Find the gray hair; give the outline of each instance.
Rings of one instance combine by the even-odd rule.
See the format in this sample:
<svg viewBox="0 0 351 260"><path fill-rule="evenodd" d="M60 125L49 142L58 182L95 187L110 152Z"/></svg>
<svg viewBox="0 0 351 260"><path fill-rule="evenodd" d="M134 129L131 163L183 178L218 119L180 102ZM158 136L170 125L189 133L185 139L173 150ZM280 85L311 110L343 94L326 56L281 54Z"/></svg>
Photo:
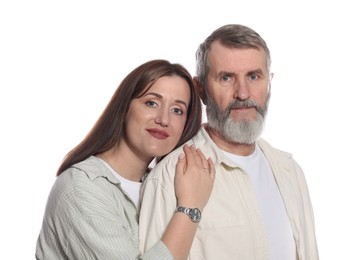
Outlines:
<svg viewBox="0 0 351 260"><path fill-rule="evenodd" d="M253 48L259 50L263 50L266 55L266 64L268 72L270 71L271 59L270 52L266 43L260 35L256 32L250 28L239 24L229 24L221 27L217 29L209 36L208 36L204 42L200 44L196 52L196 75L201 85L206 89L206 80L208 72L207 59L208 53L210 49L211 44L215 41L219 41L223 45L227 47L234 48Z"/></svg>

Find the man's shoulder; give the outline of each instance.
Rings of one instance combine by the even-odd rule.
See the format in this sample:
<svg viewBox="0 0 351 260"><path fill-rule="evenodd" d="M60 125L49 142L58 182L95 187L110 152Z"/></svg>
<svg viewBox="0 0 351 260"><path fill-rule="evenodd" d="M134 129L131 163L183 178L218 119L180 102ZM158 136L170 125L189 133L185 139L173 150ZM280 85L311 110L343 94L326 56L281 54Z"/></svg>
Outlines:
<svg viewBox="0 0 351 260"><path fill-rule="evenodd" d="M182 145L177 148L164 157L161 161L156 164L150 172L148 178L151 176L156 176L163 172L165 172L168 174L174 175L175 169L178 159L178 158L183 151L183 146L186 144L190 145L192 143L190 139L189 141Z"/></svg>
<svg viewBox="0 0 351 260"><path fill-rule="evenodd" d="M260 148L261 149L271 165L279 165L283 166L288 169L296 168L298 165L292 154L283 150L278 149L274 147L266 141L262 139L259 139L257 143Z"/></svg>
<svg viewBox="0 0 351 260"><path fill-rule="evenodd" d="M159 162L155 165L148 175L148 179L153 178L160 178L160 176L165 176L165 175L173 177L175 173L175 168L180 154L184 152L183 150L183 146L186 145L194 145L198 147L199 140L203 139L202 138L201 129L195 136L171 152L167 155Z"/></svg>
<svg viewBox="0 0 351 260"><path fill-rule="evenodd" d="M277 148L272 145L264 139L262 138L260 138L257 142L258 145L262 150L265 154L271 154L277 156L285 157L288 158L292 158L292 154L288 152Z"/></svg>

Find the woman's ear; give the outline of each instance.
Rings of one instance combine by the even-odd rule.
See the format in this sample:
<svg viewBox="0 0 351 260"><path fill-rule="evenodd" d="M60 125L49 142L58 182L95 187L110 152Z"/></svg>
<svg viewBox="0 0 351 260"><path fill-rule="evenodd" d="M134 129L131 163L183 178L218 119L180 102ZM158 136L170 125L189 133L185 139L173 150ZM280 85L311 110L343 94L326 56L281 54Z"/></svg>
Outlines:
<svg viewBox="0 0 351 260"><path fill-rule="evenodd" d="M205 106L207 102L206 94L204 88L201 84L198 79L198 77L193 77L194 82L196 90L202 101Z"/></svg>

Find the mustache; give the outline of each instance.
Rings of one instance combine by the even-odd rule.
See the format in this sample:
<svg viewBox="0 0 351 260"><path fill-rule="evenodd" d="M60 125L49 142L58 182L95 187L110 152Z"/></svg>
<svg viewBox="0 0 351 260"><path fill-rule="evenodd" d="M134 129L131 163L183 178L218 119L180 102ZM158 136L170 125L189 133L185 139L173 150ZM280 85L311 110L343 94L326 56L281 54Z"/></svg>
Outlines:
<svg viewBox="0 0 351 260"><path fill-rule="evenodd" d="M227 108L229 110L243 108L255 108L257 111L260 108L258 104L253 100L249 99L247 100L234 100L230 102Z"/></svg>
<svg viewBox="0 0 351 260"><path fill-rule="evenodd" d="M256 101L249 99L245 100L234 100L230 102L226 109L227 113L229 114L231 110L235 109L246 108L253 108L259 113L264 116L265 112L265 109L260 106L259 105Z"/></svg>

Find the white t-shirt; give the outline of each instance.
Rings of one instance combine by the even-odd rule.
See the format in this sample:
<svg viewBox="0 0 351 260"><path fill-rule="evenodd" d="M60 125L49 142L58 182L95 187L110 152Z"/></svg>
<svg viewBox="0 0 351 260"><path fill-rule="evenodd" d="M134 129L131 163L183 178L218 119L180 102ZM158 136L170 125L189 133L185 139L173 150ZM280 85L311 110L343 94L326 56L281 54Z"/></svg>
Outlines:
<svg viewBox="0 0 351 260"><path fill-rule="evenodd" d="M120 182L121 183L121 187L125 190L136 206L137 208L139 207L140 197L140 191L142 183L129 180L119 175L108 163L103 160L99 158L111 171Z"/></svg>
<svg viewBox="0 0 351 260"><path fill-rule="evenodd" d="M269 240L271 260L296 260L296 248L290 223L279 191L269 164L261 149L256 145L255 151L250 156L239 156L223 151L226 155L229 158L243 169L249 176L253 185L261 211L263 220Z"/></svg>

